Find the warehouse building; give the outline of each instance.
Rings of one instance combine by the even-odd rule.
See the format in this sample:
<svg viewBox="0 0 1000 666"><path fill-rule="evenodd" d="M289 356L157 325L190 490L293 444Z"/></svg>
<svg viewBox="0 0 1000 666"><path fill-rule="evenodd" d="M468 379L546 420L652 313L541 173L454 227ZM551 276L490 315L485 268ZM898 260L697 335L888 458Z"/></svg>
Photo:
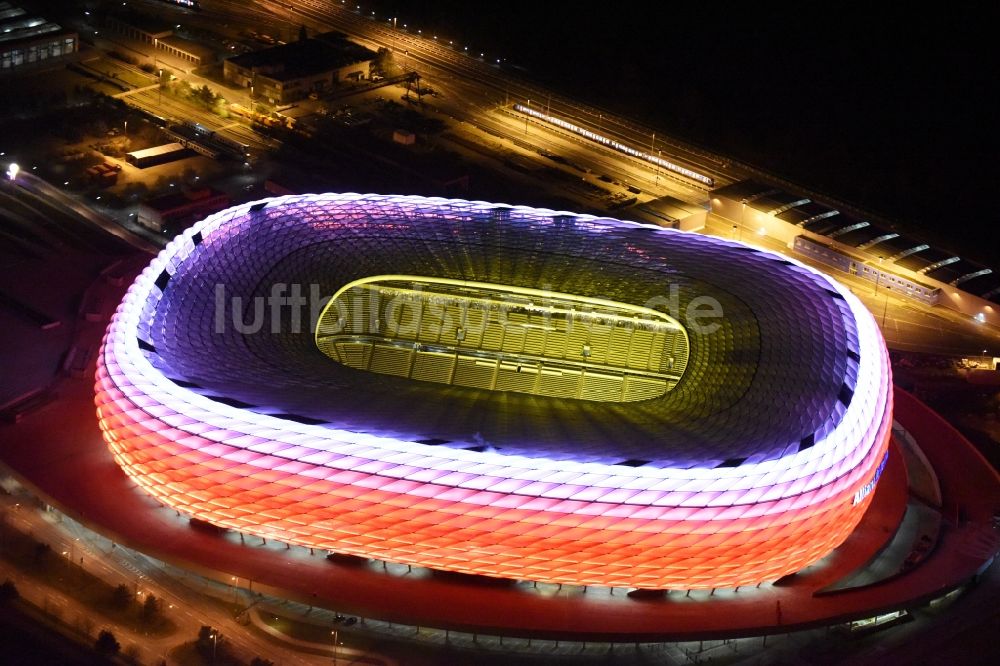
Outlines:
<svg viewBox="0 0 1000 666"><path fill-rule="evenodd" d="M333 88L337 83L370 79L370 64L376 56L375 52L349 41L341 33L325 33L318 36L228 58L224 64L224 76L227 81L244 88L250 88L252 97L265 99L272 104L282 104L305 98L312 92L323 93Z"/></svg>

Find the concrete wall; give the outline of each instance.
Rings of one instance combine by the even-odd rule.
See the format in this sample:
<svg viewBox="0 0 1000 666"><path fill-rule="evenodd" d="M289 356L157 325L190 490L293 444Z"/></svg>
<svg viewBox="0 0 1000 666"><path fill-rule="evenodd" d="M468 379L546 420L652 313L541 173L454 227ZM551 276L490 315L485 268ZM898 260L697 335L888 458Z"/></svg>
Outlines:
<svg viewBox="0 0 1000 666"><path fill-rule="evenodd" d="M739 201L712 194L711 207L713 213L727 219L737 226L737 235L747 239L751 238L763 229L768 237L779 240L787 246L791 247L794 237L803 233L802 229L755 209L749 204L744 205Z"/></svg>
<svg viewBox="0 0 1000 666"><path fill-rule="evenodd" d="M706 224L708 212L707 210L701 210L678 220L678 229L685 231L698 231L704 228Z"/></svg>
<svg viewBox="0 0 1000 666"><path fill-rule="evenodd" d="M327 90L336 82L370 78L370 61L361 62L299 78L282 81L272 78L265 71L257 70L256 75L249 69L237 65L230 60L225 60L224 65L224 79L243 88L248 88L253 84L255 97L264 98L273 103L284 103L306 98L310 92Z"/></svg>

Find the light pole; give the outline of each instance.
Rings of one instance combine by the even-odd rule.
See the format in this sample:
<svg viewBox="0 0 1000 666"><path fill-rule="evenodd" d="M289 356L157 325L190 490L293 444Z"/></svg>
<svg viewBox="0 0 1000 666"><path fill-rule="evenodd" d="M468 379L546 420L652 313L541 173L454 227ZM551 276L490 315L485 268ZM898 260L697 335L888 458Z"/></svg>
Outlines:
<svg viewBox="0 0 1000 666"><path fill-rule="evenodd" d="M238 577L232 576L231 579L234 583L233 588L234 586L234 604L238 604Z"/></svg>
<svg viewBox="0 0 1000 666"><path fill-rule="evenodd" d="M334 637L334 657L333 662L334 666L337 666L339 659L339 639L338 628L334 628L331 633Z"/></svg>
<svg viewBox="0 0 1000 666"><path fill-rule="evenodd" d="M741 214L739 228L739 240L742 241L742 229L744 225L746 204L748 199L744 198L741 201Z"/></svg>
<svg viewBox="0 0 1000 666"><path fill-rule="evenodd" d="M255 120L254 111L254 89L256 81L256 69L251 67L250 93L249 98L250 111L250 115L251 123Z"/></svg>
<svg viewBox="0 0 1000 666"><path fill-rule="evenodd" d="M878 258L879 266L877 270L875 285L874 293L877 297L877 293L881 274L881 266L884 258L881 254Z"/></svg>
<svg viewBox="0 0 1000 666"><path fill-rule="evenodd" d="M528 113L525 113L525 136L527 136L528 132L528 120L529 116ZM527 102L526 106L530 111L530 99L528 99Z"/></svg>
<svg viewBox="0 0 1000 666"><path fill-rule="evenodd" d="M657 158L655 174L655 187L658 187L659 167L659 161L661 158L661 151L657 149Z"/></svg>
<svg viewBox="0 0 1000 666"><path fill-rule="evenodd" d="M986 356L986 355L988 351L987 349L983 349L982 352L983 365L987 367L988 368L989 367L987 363Z"/></svg>
<svg viewBox="0 0 1000 666"><path fill-rule="evenodd" d="M884 257L880 255L878 258L879 266L877 270L874 295L877 297L877 293L881 274L881 267ZM884 337L885 325L885 321L887 313L888 303L888 291L885 295L885 299L881 321L881 326Z"/></svg>
<svg viewBox="0 0 1000 666"><path fill-rule="evenodd" d="M158 107L162 106L162 100L163 78L163 70L161 67L158 71L159 78L158 81Z"/></svg>
<svg viewBox="0 0 1000 666"><path fill-rule="evenodd" d="M887 313L888 301L888 290L886 290L882 317L881 322L881 327L883 331L883 338L884 336L885 326L885 322Z"/></svg>
<svg viewBox="0 0 1000 666"><path fill-rule="evenodd" d="M127 125L128 121L126 119L124 122L123 136L127 137Z"/></svg>
<svg viewBox="0 0 1000 666"><path fill-rule="evenodd" d="M213 643L213 652L212 663L214 664L216 661L216 652L217 646L218 632L217 630L212 633Z"/></svg>

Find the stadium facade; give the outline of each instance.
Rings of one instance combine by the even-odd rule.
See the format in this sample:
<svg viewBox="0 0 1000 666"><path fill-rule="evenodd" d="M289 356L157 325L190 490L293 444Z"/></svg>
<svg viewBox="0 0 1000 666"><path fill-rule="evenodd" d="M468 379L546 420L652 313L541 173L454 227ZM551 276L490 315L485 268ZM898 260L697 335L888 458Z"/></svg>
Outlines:
<svg viewBox="0 0 1000 666"><path fill-rule="evenodd" d="M775 580L817 561L843 542L862 518L886 458L892 415L891 377L884 343L872 317L854 296L835 281L786 257L725 240L591 216L478 202L398 196L330 194L283 197L231 208L198 223L168 245L133 284L109 326L98 362L96 401L100 427L116 461L136 483L164 504L195 518L247 533L338 553L470 574L546 582L658 589L731 587ZM305 284L331 297L314 325L304 326L294 307L264 308L279 286L286 295ZM229 325L230 304L257 327ZM710 305L722 314L707 325L694 316ZM225 293L227 310L220 317L218 293Z"/></svg>

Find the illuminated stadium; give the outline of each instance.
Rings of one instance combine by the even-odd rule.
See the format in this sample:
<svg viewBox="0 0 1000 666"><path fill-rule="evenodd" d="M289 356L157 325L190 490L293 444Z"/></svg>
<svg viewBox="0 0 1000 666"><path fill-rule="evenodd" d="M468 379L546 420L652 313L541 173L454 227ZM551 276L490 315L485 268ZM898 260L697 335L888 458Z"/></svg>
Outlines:
<svg viewBox="0 0 1000 666"><path fill-rule="evenodd" d="M844 541L865 514L887 454L892 414L889 360L874 319L854 296L831 279L786 257L724 240L592 216L477 202L401 196L329 194L284 197L232 208L198 223L168 245L133 284L110 324L98 363L96 399L100 427L116 461L141 488L183 514L241 532L347 555L484 576L544 582L654 589L706 589L772 582L818 561Z"/></svg>

